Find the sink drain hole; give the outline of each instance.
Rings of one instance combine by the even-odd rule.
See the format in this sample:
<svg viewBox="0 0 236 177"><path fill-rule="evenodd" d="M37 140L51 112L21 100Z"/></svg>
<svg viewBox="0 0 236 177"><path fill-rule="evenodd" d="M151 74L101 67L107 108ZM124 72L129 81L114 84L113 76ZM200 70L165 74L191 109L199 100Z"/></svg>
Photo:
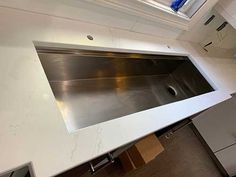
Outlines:
<svg viewBox="0 0 236 177"><path fill-rule="evenodd" d="M168 85L167 90L172 96L177 96L177 92L175 88L171 86L169 86Z"/></svg>

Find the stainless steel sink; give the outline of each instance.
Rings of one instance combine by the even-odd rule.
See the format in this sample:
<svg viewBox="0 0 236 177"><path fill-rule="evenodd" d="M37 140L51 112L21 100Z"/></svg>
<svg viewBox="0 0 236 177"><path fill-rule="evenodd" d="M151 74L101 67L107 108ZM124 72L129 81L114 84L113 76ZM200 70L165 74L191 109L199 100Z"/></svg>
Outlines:
<svg viewBox="0 0 236 177"><path fill-rule="evenodd" d="M124 116L130 114L163 105L213 91L213 89L204 78L187 57L179 56L151 55L146 54L110 52L69 49L52 48L36 47L39 57L63 117L69 132L92 125Z"/></svg>

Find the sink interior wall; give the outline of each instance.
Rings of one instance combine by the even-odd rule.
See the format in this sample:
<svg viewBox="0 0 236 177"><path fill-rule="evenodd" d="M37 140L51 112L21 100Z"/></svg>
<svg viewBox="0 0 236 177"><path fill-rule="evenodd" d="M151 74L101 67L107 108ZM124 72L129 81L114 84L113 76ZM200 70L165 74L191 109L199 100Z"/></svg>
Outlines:
<svg viewBox="0 0 236 177"><path fill-rule="evenodd" d="M117 56L82 56L78 55L44 54L39 54L41 62L43 66L49 81L61 81L81 79L97 78L114 77L123 77L143 75L157 75L170 74L174 70L181 64L185 62L184 58L174 59L176 60L165 58L154 59L136 58L132 58L132 56L129 58ZM141 55L138 57L145 57L145 55Z"/></svg>
<svg viewBox="0 0 236 177"><path fill-rule="evenodd" d="M107 52L76 50L47 49L37 48L38 54L43 67L64 119L67 127L70 132L75 130L130 114L159 106L165 104L181 100L204 93L212 91L212 88L193 65L187 57L139 54L135 54Z"/></svg>

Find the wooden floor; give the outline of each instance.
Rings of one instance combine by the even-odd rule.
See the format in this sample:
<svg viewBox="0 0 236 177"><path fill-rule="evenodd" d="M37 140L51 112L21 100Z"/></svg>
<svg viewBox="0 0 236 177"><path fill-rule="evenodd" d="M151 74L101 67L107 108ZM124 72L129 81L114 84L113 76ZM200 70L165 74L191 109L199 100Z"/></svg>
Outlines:
<svg viewBox="0 0 236 177"><path fill-rule="evenodd" d="M123 169L118 160L112 165L101 171L97 174L93 175L93 177L222 177L218 169L213 162L207 152L189 126L186 126L172 135L168 140L164 135L159 138L161 142L165 149L166 150L162 153L154 160L148 164L140 168L128 173L124 173ZM68 171L68 172L58 176L59 177L91 177L90 173L88 172L81 175L79 171L79 168L75 169Z"/></svg>

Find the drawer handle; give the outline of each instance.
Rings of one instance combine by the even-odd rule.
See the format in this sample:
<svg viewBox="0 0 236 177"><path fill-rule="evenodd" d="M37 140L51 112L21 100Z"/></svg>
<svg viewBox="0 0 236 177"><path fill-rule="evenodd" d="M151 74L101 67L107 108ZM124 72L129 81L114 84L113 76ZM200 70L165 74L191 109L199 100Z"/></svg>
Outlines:
<svg viewBox="0 0 236 177"><path fill-rule="evenodd" d="M105 159L96 164L94 164L91 162L89 163L90 167L90 170L91 174L94 174L107 166L113 163L114 163L114 159L112 154L110 153L108 153Z"/></svg>

